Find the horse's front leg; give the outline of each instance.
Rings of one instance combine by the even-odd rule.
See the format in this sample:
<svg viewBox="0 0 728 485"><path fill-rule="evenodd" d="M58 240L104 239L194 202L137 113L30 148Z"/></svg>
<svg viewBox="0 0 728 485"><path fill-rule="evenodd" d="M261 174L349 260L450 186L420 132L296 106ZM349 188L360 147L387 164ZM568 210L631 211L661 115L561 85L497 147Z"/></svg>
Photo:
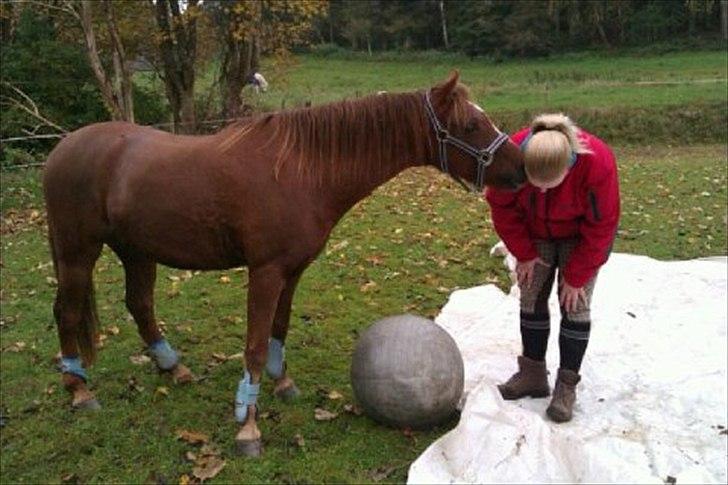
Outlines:
<svg viewBox="0 0 728 485"><path fill-rule="evenodd" d="M257 400L263 369L265 367L269 341L271 334L272 323L285 282L284 274L280 266L268 265L250 270L247 310L247 338L245 354L246 369L238 387L235 403L235 414L237 422L243 424L236 436L236 444L240 453L249 456L259 456L262 450L261 441L261 433L256 423L257 413Z"/></svg>
<svg viewBox="0 0 728 485"><path fill-rule="evenodd" d="M269 344L266 368L267 373L275 382L274 395L285 401L293 400L298 396L299 391L293 380L289 377L285 357L285 342L288 331L293 297L297 284L302 272L302 270L287 279L279 300L275 316L273 321L272 334Z"/></svg>

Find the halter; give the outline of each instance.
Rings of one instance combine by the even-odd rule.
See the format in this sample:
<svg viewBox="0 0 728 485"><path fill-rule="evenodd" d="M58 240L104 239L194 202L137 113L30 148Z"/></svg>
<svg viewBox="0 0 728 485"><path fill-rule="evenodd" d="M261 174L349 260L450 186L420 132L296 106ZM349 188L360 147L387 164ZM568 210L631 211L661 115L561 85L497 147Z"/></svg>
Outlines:
<svg viewBox="0 0 728 485"><path fill-rule="evenodd" d="M450 144L458 148L475 159L477 166L477 171L475 187L478 191L482 190L484 183L485 169L492 164L496 151L509 139L508 135L497 130L498 134L494 140L485 148L479 149L464 141L450 135L447 129L441 124L436 115L431 102L429 90L425 94L425 105L427 113L438 140L439 152L439 159L441 170L445 173L450 175L468 191L467 187L460 178L449 172L446 145Z"/></svg>

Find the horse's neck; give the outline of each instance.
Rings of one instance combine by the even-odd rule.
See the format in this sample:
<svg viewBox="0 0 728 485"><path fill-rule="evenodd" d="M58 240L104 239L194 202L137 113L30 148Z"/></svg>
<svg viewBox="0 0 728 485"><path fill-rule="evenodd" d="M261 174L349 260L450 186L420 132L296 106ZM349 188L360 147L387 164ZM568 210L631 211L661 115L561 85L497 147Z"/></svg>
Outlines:
<svg viewBox="0 0 728 485"><path fill-rule="evenodd" d="M373 170L365 176L357 176L355 170L349 174L341 174L336 177L325 177L321 182L319 195L323 200L327 207L331 207L334 213L341 217L358 202L370 195L373 191L393 178L406 169L415 166L420 165L425 161L411 161L415 158L403 153L402 161L388 166L385 170Z"/></svg>

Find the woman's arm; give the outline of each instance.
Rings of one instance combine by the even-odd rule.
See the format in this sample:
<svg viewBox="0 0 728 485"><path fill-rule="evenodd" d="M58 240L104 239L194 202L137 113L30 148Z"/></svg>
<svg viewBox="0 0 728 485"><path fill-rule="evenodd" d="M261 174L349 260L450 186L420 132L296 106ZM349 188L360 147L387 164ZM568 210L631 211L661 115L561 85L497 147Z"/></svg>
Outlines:
<svg viewBox="0 0 728 485"><path fill-rule="evenodd" d="M525 215L517 204L517 198L518 192L513 192L489 188L486 192L486 199L491 209L491 215L496 231L507 247L517 260L523 262L539 257L526 225Z"/></svg>
<svg viewBox="0 0 728 485"><path fill-rule="evenodd" d="M608 259L616 234L620 213L620 200L617 170L613 154L606 148L600 155L606 158L596 167L589 176L586 205L587 209L586 214L580 225L580 243L573 251L564 270L564 277L567 283L575 288L581 288L595 275L597 271Z"/></svg>

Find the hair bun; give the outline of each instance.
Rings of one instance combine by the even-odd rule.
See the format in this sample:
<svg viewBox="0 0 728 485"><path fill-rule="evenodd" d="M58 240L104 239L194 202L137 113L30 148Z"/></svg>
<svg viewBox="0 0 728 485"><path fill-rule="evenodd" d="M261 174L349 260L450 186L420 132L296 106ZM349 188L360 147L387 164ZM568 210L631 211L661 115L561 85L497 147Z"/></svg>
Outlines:
<svg viewBox="0 0 728 485"><path fill-rule="evenodd" d="M589 153L590 151L582 142L579 138L579 129L571 119L562 113L554 113L550 114L543 114L536 117L531 124L531 130L534 135L540 131L551 130L561 132L566 136L568 140L573 152L578 153Z"/></svg>

